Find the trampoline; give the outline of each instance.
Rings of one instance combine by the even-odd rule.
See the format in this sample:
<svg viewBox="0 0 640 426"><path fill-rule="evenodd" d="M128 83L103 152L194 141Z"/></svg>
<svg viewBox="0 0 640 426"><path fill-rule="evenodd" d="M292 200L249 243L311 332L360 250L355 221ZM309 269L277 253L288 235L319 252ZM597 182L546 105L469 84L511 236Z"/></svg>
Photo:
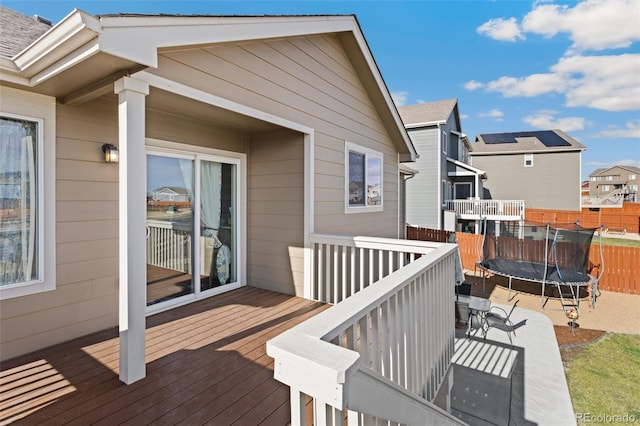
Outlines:
<svg viewBox="0 0 640 426"><path fill-rule="evenodd" d="M556 225L514 221L504 221L495 226L489 225L485 219L480 261L477 265L483 272L483 288L486 272L507 277L509 281L509 298L511 298L512 278L541 283L541 306L545 305L545 288L547 284L554 286L558 292L567 317L575 322L578 316L579 291L584 286L590 293L590 305L595 306L595 298L598 281L602 275L596 277L590 274L589 256L592 239L597 228L584 228L577 223ZM601 265L602 265L602 249L600 243Z"/></svg>

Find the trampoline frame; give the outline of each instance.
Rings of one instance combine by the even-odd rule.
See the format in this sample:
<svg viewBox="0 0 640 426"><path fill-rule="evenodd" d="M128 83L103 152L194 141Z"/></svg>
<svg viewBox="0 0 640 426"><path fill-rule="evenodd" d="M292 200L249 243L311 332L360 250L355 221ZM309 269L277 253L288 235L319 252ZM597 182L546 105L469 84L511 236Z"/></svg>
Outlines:
<svg viewBox="0 0 640 426"><path fill-rule="evenodd" d="M544 308L549 297L545 298L545 288L547 283L554 285L560 290L560 286L569 286L572 292L577 291L579 296L580 287L592 287L589 291L590 306L595 307L595 303L598 290L598 283L603 274L604 268L604 260L602 246L602 224L600 227L599 238L600 258L602 267L598 278L586 272L589 280L583 281L565 281L551 280L547 279L549 264L549 243L545 244L545 256L544 271L542 279L536 279L521 275L512 274L489 267L486 265L484 257L484 250L486 242L487 226L487 220L485 217L484 221L482 242L479 254L480 261L474 265L482 270L483 280L483 295L485 291L486 272L508 278L508 301L512 300L511 294L512 290L512 281L514 278L519 280L538 283L541 283L541 307ZM550 222L547 221L545 241L549 241ZM557 229L552 244L552 249L556 245ZM528 263L542 266L544 264L537 262L528 262ZM562 275L558 269L558 275ZM578 221L575 222L576 226L578 226Z"/></svg>

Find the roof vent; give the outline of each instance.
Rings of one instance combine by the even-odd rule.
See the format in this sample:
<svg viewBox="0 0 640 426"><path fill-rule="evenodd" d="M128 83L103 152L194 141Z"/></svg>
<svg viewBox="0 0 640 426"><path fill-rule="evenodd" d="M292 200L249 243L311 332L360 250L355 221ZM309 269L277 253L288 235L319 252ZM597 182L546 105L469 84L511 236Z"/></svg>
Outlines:
<svg viewBox="0 0 640 426"><path fill-rule="evenodd" d="M52 21L48 19L38 15L34 15L33 19L38 22L41 23L45 24L49 26L52 26Z"/></svg>

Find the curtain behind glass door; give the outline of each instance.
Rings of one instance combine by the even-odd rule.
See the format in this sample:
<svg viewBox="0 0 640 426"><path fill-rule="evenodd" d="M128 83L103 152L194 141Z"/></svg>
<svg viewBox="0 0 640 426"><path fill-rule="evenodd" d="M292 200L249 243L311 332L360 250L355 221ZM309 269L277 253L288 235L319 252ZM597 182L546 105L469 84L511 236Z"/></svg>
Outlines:
<svg viewBox="0 0 640 426"><path fill-rule="evenodd" d="M236 222L235 218L236 204L236 165L203 160L200 164L201 236L200 265L203 278L201 282L201 289L205 290L231 283L236 281Z"/></svg>

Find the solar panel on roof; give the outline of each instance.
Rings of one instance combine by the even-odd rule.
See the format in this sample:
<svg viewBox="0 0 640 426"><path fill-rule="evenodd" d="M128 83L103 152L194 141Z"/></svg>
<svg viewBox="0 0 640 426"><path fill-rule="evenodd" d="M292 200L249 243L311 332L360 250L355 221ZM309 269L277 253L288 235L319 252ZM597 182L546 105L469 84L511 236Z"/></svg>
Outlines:
<svg viewBox="0 0 640 426"><path fill-rule="evenodd" d="M494 144L517 143L516 138L535 137L543 143L547 147L553 147L570 146L571 144L563 138L553 131L548 130L546 131L535 131L517 132L507 133L487 134L481 135L486 144Z"/></svg>
<svg viewBox="0 0 640 426"><path fill-rule="evenodd" d="M571 144L563 138L556 133L552 131L540 131L536 136L544 145L548 147L552 147L571 146Z"/></svg>
<svg viewBox="0 0 640 426"><path fill-rule="evenodd" d="M490 144L518 143L517 142L514 137L515 133L501 133L497 134L489 134L481 135L485 143Z"/></svg>

